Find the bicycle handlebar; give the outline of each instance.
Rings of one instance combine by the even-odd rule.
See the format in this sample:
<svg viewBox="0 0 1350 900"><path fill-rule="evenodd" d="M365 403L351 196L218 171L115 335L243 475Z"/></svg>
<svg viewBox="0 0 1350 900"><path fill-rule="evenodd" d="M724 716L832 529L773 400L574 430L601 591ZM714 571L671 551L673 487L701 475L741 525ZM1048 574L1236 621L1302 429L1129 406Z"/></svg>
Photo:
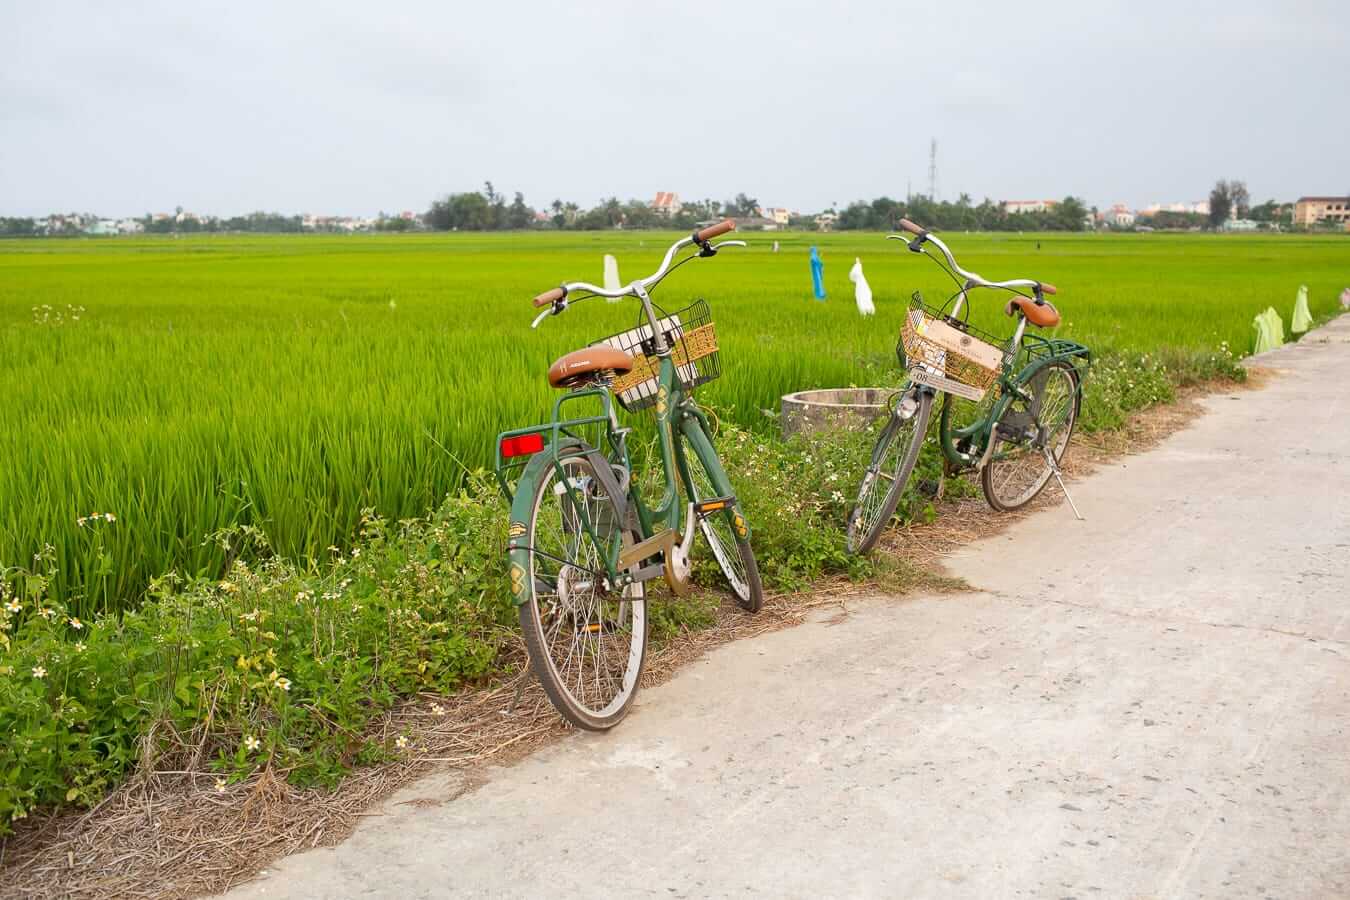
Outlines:
<svg viewBox="0 0 1350 900"><path fill-rule="evenodd" d="M1020 288L1030 288L1034 291L1053 295L1058 293L1054 285L1030 279L1013 279L997 282L989 281L976 273L963 269L956 261L946 244L930 232L909 220L902 218L898 224L901 229L916 236L916 241L910 242L902 234L887 235L888 239L905 240L914 252L925 252L921 245L925 243L932 243L941 251L953 271L966 279L968 287L980 287L1006 289Z"/></svg>
<svg viewBox="0 0 1350 900"><path fill-rule="evenodd" d="M898 224L901 229L920 237L928 232L920 226L906 218L902 218Z"/></svg>
<svg viewBox="0 0 1350 900"><path fill-rule="evenodd" d="M568 307L567 295L574 291L583 291L590 295L618 298L626 296L640 296L639 291L644 292L658 283L669 273L674 256L685 247L696 244L702 248L701 255L714 255L722 246L747 246L743 240L733 240L710 244L709 239L734 230L736 224L729 219L682 238L671 245L656 272L616 290L611 290L586 282L570 282L537 295L532 302L535 307L551 307L535 318L531 328L537 327L547 316L559 314Z"/></svg>
<svg viewBox="0 0 1350 900"><path fill-rule="evenodd" d="M566 295L566 290L561 287L557 287L536 296L532 302L536 308L548 305L563 299Z"/></svg>
<svg viewBox="0 0 1350 900"><path fill-rule="evenodd" d="M735 230L736 226L734 221L729 218L719 223L695 232L692 236L695 243L702 244L721 235Z"/></svg>

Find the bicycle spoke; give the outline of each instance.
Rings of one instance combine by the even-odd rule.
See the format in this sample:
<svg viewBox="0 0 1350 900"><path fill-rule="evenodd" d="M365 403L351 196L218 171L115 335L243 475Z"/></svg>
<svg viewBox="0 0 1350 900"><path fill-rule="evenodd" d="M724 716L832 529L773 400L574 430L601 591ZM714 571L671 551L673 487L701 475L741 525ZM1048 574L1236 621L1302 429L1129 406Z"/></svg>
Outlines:
<svg viewBox="0 0 1350 900"><path fill-rule="evenodd" d="M637 686L646 637L645 611L637 601L642 597L640 585L629 586L622 597L608 586L604 572L613 530L620 520L615 503L600 486L589 461L576 457L562 463L563 473L549 472L537 489L535 513L530 524L532 597L520 613L528 635L537 634L537 643L527 641L535 667L556 706L575 723L591 727L621 717Z"/></svg>

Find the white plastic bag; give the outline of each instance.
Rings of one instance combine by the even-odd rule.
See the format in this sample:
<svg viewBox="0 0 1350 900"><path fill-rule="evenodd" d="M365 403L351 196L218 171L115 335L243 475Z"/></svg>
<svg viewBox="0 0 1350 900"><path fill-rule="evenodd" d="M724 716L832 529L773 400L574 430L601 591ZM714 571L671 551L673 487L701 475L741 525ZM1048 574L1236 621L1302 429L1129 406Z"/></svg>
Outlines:
<svg viewBox="0 0 1350 900"><path fill-rule="evenodd" d="M605 254L603 261L603 287L607 290L618 290L623 286L620 280L619 272L616 259L613 255ZM609 303L619 302L620 298L609 298Z"/></svg>
<svg viewBox="0 0 1350 900"><path fill-rule="evenodd" d="M859 312L863 316L873 315L875 311L872 296L872 292L863 272L860 258L855 258L855 263L849 273L848 277L855 285L855 298Z"/></svg>

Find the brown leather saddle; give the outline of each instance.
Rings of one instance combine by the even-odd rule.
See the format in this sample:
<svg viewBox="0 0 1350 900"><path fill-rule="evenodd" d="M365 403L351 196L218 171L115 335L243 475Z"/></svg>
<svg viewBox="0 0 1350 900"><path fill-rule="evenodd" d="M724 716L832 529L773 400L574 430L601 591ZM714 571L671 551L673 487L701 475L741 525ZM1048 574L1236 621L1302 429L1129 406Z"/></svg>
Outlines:
<svg viewBox="0 0 1350 900"><path fill-rule="evenodd" d="M548 370L547 376L550 385L556 388L569 388L606 374L622 375L631 371L635 361L630 354L610 347L592 346L566 354L555 361Z"/></svg>

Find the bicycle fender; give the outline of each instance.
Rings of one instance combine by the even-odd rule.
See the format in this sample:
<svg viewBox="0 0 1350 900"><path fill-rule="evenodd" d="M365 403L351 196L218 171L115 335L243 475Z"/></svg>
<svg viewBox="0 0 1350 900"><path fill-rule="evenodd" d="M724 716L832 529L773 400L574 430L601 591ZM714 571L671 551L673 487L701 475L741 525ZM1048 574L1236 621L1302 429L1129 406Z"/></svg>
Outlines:
<svg viewBox="0 0 1350 900"><path fill-rule="evenodd" d="M547 476L564 453L570 456L584 456L591 464L601 486L616 503L621 516L620 521L625 521L628 514L628 498L621 491L609 463L599 451L575 439L568 439L555 446L551 446L534 454L526 465L518 481L510 512L507 547L509 562L509 576L512 595L517 606L525 604L530 596L528 580L530 549L524 540L536 493L540 484Z"/></svg>
<svg viewBox="0 0 1350 900"><path fill-rule="evenodd" d="M1090 361L1090 351L1081 345L1074 345L1074 348L1045 357L1033 360L1017 372L1013 384L1019 387L1029 382L1042 369L1054 362L1082 358ZM1081 391L1081 372L1079 390Z"/></svg>

